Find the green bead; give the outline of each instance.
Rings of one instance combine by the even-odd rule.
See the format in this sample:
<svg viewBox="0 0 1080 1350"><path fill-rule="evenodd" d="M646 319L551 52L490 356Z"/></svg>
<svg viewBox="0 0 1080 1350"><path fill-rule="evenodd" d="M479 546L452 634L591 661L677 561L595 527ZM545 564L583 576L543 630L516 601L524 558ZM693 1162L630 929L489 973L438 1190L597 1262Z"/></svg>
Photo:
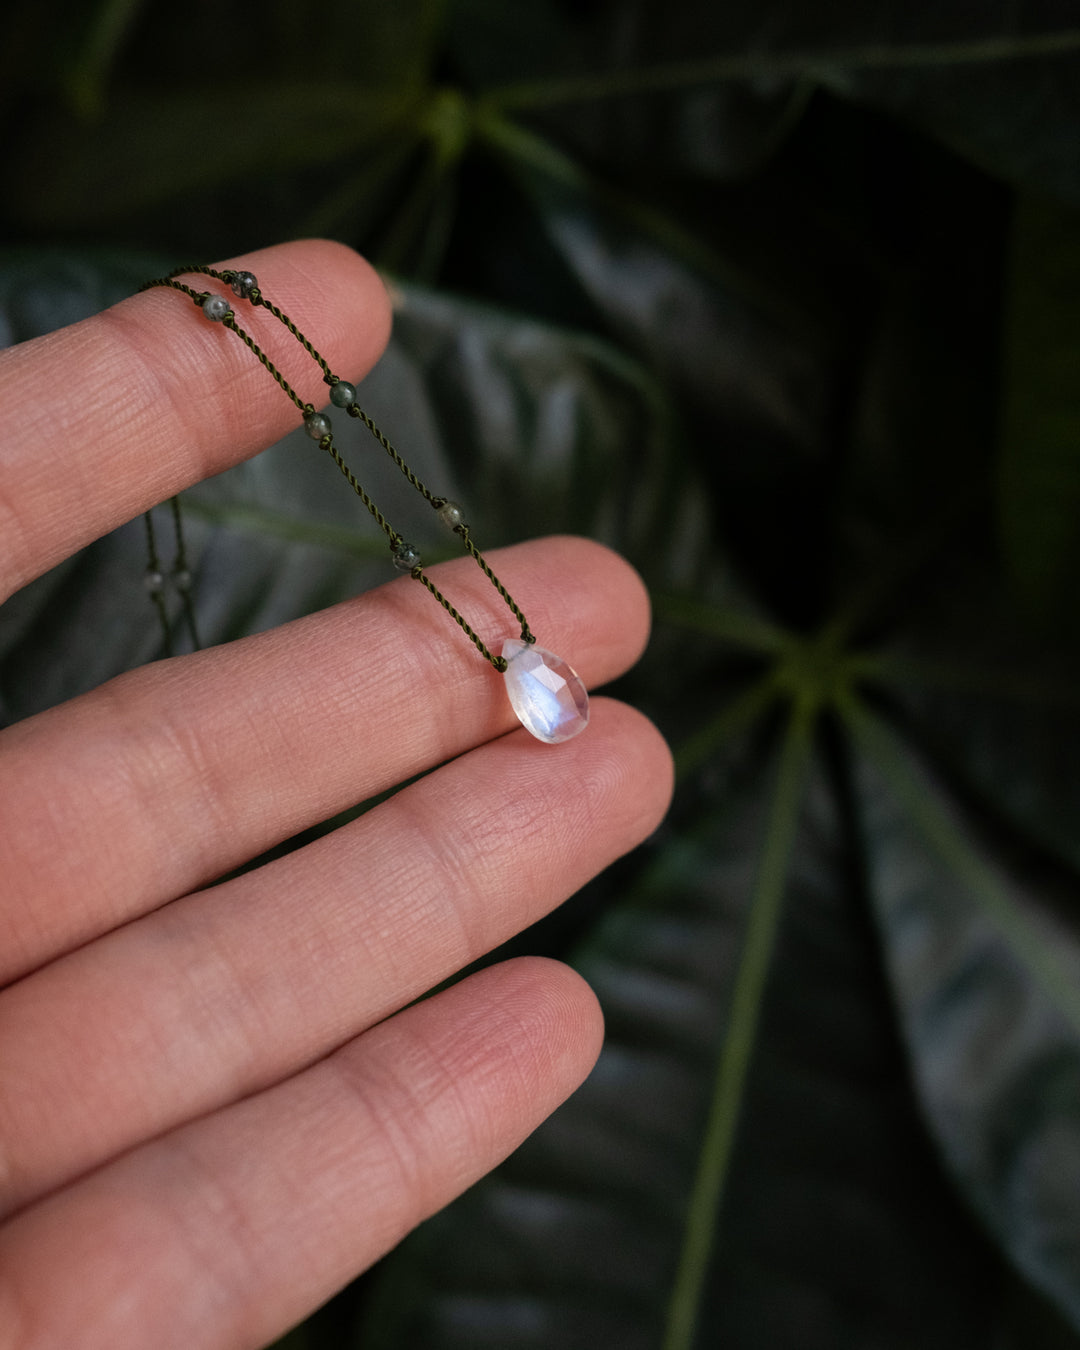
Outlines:
<svg viewBox="0 0 1080 1350"><path fill-rule="evenodd" d="M314 412L304 416L304 424L307 434L313 439L319 441L332 432L332 425L329 417L322 413Z"/></svg>

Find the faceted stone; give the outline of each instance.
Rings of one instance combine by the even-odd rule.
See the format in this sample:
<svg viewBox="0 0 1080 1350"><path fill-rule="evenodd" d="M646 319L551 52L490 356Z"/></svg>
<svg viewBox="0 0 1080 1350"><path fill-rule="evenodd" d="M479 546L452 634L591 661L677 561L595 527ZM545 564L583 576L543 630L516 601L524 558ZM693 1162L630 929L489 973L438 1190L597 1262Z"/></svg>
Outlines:
<svg viewBox="0 0 1080 1350"><path fill-rule="evenodd" d="M588 694L582 681L568 664L553 653L519 639L505 639L500 653L508 664L504 676L511 705L522 724L537 739L552 744L563 742L580 733L587 726L589 715Z"/></svg>

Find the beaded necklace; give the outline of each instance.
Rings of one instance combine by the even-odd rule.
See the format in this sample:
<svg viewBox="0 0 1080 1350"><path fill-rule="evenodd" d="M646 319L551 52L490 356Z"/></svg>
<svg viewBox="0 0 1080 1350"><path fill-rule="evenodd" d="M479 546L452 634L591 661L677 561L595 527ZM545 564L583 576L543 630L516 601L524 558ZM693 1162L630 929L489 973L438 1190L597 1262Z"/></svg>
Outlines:
<svg viewBox="0 0 1080 1350"><path fill-rule="evenodd" d="M195 266L178 268L163 277L145 283L140 290L164 286L187 295L209 321L221 324L243 341L299 410L307 434L327 452L388 539L393 566L423 584L493 669L504 676L509 701L522 725L539 740L552 744L564 741L581 732L588 723L588 696L583 683L566 661L538 646L521 610L495 574L472 539L460 505L429 490L356 401L356 387L335 375L319 352L290 319L264 295L250 271ZM480 567L517 621L520 636L504 638L497 656L424 572L421 555L389 522L349 468L334 443L331 417L302 400L254 339L239 325L230 301L220 293L200 291L177 278L186 274L210 277L230 287L235 297L271 313L293 336L321 368L331 404L362 423ZM174 498L173 507L179 554L171 577L181 594L194 643L198 644L190 595L191 576L184 553L178 507ZM147 516L148 561L147 584L167 634L168 628L163 591L164 578L159 564L152 520Z"/></svg>

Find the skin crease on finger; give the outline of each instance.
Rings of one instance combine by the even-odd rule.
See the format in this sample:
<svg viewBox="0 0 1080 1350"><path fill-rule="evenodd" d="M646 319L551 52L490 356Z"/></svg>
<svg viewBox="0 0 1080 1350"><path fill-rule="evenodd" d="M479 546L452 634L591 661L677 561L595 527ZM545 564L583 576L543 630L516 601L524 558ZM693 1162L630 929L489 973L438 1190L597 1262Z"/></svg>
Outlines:
<svg viewBox="0 0 1080 1350"><path fill-rule="evenodd" d="M602 1023L596 1000L580 978L555 962L522 957L490 968L388 1020L295 1078L135 1150L30 1209L0 1230L0 1348L12 1350L256 1350L290 1326L505 1157L584 1079L599 1052Z"/></svg>
<svg viewBox="0 0 1080 1350"><path fill-rule="evenodd" d="M236 337L198 317L189 299L175 292L156 290L132 296L91 319L0 352L0 404L5 413L0 451L0 600L79 548L177 492L255 454L296 425L296 409ZM311 336L337 373L352 380L366 373L379 357L390 333L390 307L386 290L370 265L344 245L311 239L278 246L230 262L262 277L273 300ZM272 317L255 313L249 323L254 336L272 332L275 361L300 395L322 405L327 391L317 368L294 341L282 347ZM64 391L50 402L44 454L40 410L42 388Z"/></svg>
<svg viewBox="0 0 1080 1350"><path fill-rule="evenodd" d="M70 703L0 733L0 816L13 826L0 835L0 872L7 882L0 910L0 980L10 980L80 942L209 881L297 832L514 726L501 678L482 661L424 589L406 577L348 603L247 640L143 668ZM609 550L588 541L564 538L532 542L490 555L525 606L542 643L567 656L590 685L610 680L637 659L648 635L648 597L636 573ZM467 557L432 569L432 573L488 633L506 632L506 611L479 569Z"/></svg>
<svg viewBox="0 0 1080 1350"><path fill-rule="evenodd" d="M540 917L652 830L666 808L671 787L667 748L640 713L601 699L588 732L554 753L519 732L484 745L413 784L354 823L257 871L182 900L63 959L0 995L0 1059L9 1069L0 1087L7 1176L0 1180L0 1212L11 1209L148 1136L273 1082L385 1016ZM79 1114L65 1108L72 1095L80 1102Z"/></svg>
<svg viewBox="0 0 1080 1350"><path fill-rule="evenodd" d="M22 1095L0 1095L0 1189L23 1210L0 1229L0 1347L261 1346L505 1155L580 1081L596 1054L600 1023L590 996L548 971L526 998L497 983L501 966L391 1017L418 994L546 911L656 826L670 795L670 758L654 730L632 711L601 700L587 736L560 748L542 747L513 731L499 681L422 589L404 579L356 601L244 642L155 665L0 735L0 816L24 824L0 839L0 872L19 892L0 928L0 953L16 953L0 1013ZM266 375L232 336L186 318L182 296L137 296L94 322L0 357L0 401L16 409L15 428L32 426L43 381L72 393L54 422L62 474L25 438L0 448L1 585L18 586L84 542L200 477L245 457L295 423L295 407L267 396ZM584 541L547 540L505 553L510 583L542 642L570 658L591 684L615 677L638 656L648 627L642 583L610 553ZM387 299L371 269L339 246L314 241L243 258L347 379L370 366L386 338ZM197 895L188 892L299 829L443 760L451 760L362 820L262 870ZM466 602L487 624L499 600L467 559L447 567ZM437 692L415 680L418 653L449 652ZM298 1260L296 1231L311 1243Z"/></svg>

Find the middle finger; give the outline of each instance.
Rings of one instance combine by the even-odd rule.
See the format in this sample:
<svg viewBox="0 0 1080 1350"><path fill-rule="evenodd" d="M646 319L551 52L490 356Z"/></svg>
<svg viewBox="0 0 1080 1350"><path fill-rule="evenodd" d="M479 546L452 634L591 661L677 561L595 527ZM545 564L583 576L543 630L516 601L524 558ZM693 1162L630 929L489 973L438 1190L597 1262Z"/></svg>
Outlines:
<svg viewBox="0 0 1080 1350"><path fill-rule="evenodd" d="M215 879L293 835L511 727L513 719L500 678L482 660L421 587L404 578L352 601L240 642L145 667L0 734L0 985L152 908ZM637 574L606 549L583 540L549 538L490 555L493 564L527 611L541 642L568 658L589 685L612 679L635 660L647 634L648 604ZM470 559L432 567L431 575L490 640L517 631L499 597Z"/></svg>

